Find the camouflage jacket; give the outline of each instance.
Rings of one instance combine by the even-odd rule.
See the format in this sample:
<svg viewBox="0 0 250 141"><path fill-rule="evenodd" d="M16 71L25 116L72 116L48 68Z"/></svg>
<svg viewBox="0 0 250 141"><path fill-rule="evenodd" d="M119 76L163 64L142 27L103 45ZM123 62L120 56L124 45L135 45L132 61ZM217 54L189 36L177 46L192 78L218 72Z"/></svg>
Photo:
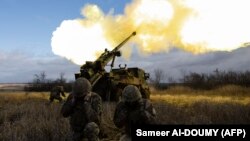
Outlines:
<svg viewBox="0 0 250 141"><path fill-rule="evenodd" d="M58 86L54 87L51 91L51 95L52 97L56 97L60 96L60 94L64 97L65 97L64 90L62 86Z"/></svg>
<svg viewBox="0 0 250 141"><path fill-rule="evenodd" d="M71 127L74 132L82 132L87 123L91 122L95 122L98 125L100 125L102 112L102 102L101 97L97 94L92 92L90 93L84 97L78 98L73 98L73 94L70 94L67 99L63 106L62 105L61 114L65 117L70 117L70 123Z"/></svg>
<svg viewBox="0 0 250 141"><path fill-rule="evenodd" d="M152 104L149 100L145 99L142 99L142 100L138 102L133 104L134 105L129 105L123 101L119 102L115 110L115 112L113 120L115 125L119 128L125 127L125 133L129 135L131 134L131 128L130 130L132 124L153 124L157 121L155 120L156 116L156 112Z"/></svg>

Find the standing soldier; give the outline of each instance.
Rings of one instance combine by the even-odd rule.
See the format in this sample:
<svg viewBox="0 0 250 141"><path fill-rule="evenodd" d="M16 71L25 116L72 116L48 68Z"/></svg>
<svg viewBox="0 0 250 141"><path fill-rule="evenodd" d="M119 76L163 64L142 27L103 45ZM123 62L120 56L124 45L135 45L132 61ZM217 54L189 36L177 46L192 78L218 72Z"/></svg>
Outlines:
<svg viewBox="0 0 250 141"><path fill-rule="evenodd" d="M151 124L155 123L155 120L156 112L152 105L150 101L146 99L142 99L141 93L137 87L132 85L127 85L124 89L122 93L122 100L118 103L116 108L115 111L113 120L115 125L119 128L125 127L125 133L122 137L121 135L120 141L130 141L131 139L131 124Z"/></svg>
<svg viewBox="0 0 250 141"><path fill-rule="evenodd" d="M65 96L63 86L57 86L53 87L53 89L51 91L49 101L50 99L50 103L52 103L54 100L55 99L59 100L59 102L62 102L61 94L64 98Z"/></svg>
<svg viewBox="0 0 250 141"><path fill-rule="evenodd" d="M61 114L65 117L70 117L70 125L73 133L71 137L71 140L76 141L80 141L83 139L88 139L88 141L99 141L98 134L99 136L99 128L101 120L102 108L102 102L101 97L97 94L93 92L91 92L91 85L89 81L87 79L83 78L79 78L74 82L73 86L73 90L71 94L68 97L61 110Z"/></svg>

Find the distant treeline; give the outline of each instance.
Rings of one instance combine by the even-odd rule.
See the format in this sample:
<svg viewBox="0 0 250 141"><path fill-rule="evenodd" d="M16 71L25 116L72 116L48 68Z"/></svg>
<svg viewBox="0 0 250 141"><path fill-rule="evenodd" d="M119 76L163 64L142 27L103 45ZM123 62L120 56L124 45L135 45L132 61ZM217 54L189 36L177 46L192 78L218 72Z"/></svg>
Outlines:
<svg viewBox="0 0 250 141"><path fill-rule="evenodd" d="M73 83L59 83L56 81L50 81L52 82L42 83L30 83L26 86L24 88L25 91L31 91L40 92L47 91L51 91L52 88L56 86L63 86L65 92L70 92L72 90L72 86L70 85Z"/></svg>
<svg viewBox="0 0 250 141"><path fill-rule="evenodd" d="M192 72L186 75L185 74L181 80L181 83L186 86L188 86L195 89L211 89L219 87L225 85L234 84L232 85L237 85L245 87L250 87L250 71L241 72L229 71L222 71L216 70L212 73L198 73Z"/></svg>
<svg viewBox="0 0 250 141"><path fill-rule="evenodd" d="M60 77L54 80L48 79L46 77L46 73L44 72L39 73L41 74L36 74L35 73L34 78L31 83L30 81L24 88L25 91L39 91L37 92L46 91L51 91L52 88L56 86L63 86L65 92L70 92L72 89L72 82L67 82L67 81L64 77L64 73L60 73Z"/></svg>
<svg viewBox="0 0 250 141"><path fill-rule="evenodd" d="M150 81L150 85L157 89L161 90L166 89L173 86L186 86L195 89L201 89L208 90L216 88L227 85L236 85L246 87L250 87L250 71L241 72L233 71L221 71L217 69L211 73L200 73L192 72L183 74L183 75L179 80L175 80L173 77L169 76L168 79L168 83L163 83L164 79L169 75L162 70L160 69L154 69L156 70L152 73L153 77Z"/></svg>
<svg viewBox="0 0 250 141"><path fill-rule="evenodd" d="M169 87L176 85L188 86L194 89L203 89L207 90L217 88L226 85L237 85L245 87L250 87L250 71L241 72L229 71L223 71L215 70L214 72L210 73L201 73L191 72L188 74L183 75L183 76L177 83L175 80L171 79L172 83L163 83L161 82L165 76L163 70L158 69L154 72L155 78L150 80L150 85L156 88L157 89L166 89ZM24 91L50 91L54 86L58 86L59 85L64 87L65 92L70 92L72 89L72 82L67 82L65 78L63 73L61 73L59 78L54 80L52 80L46 79L46 75L44 71L38 75L36 73L34 78L33 81L28 84L24 89L26 90Z"/></svg>

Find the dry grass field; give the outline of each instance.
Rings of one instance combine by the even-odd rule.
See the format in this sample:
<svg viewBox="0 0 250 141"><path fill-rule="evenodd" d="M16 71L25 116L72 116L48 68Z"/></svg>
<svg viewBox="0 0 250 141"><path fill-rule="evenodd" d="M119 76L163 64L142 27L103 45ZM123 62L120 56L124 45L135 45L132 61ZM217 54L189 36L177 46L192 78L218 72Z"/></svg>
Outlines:
<svg viewBox="0 0 250 141"><path fill-rule="evenodd" d="M151 99L157 111L157 119L160 124L250 124L250 88L246 88L235 86L226 86L218 89L208 91L194 90L183 87L173 87L164 91L152 91ZM2 91L0 94L0 141L59 141L65 140L70 132L68 120L60 116L61 103L55 102L50 105L48 103L48 93L27 93L20 91ZM108 134L108 137L101 140L117 140L119 137L120 130L116 128L112 122L113 113L116 103L111 103L105 102L103 105L104 112L103 119L103 125Z"/></svg>

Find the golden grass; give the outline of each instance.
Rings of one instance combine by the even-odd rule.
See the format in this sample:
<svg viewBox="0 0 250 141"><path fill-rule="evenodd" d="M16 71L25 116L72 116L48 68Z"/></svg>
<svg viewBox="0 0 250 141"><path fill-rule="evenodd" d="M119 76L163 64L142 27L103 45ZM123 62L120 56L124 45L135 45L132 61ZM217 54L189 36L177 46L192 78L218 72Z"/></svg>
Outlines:
<svg viewBox="0 0 250 141"><path fill-rule="evenodd" d="M241 105L246 105L250 104L250 95L249 97L245 97L241 96L240 97L230 96L218 96L214 95L210 96L204 95L196 95L198 96L192 95L186 95L184 94L176 96L174 95L169 94L161 95L157 94L159 95L153 95L151 98L152 101L155 102L163 102L176 105L186 105L191 104L202 101L206 101L210 103L233 103Z"/></svg>
<svg viewBox="0 0 250 141"><path fill-rule="evenodd" d="M152 94L151 99L155 105L159 113L167 113L164 115L158 116L159 123L168 124L250 124L250 88L247 88L233 85L229 85L213 90L204 91L202 90L195 90L185 87L173 87L167 90L163 91L156 91Z"/></svg>
<svg viewBox="0 0 250 141"><path fill-rule="evenodd" d="M0 120L0 132L1 130L0 140L26 141L29 140L62 140L66 137L64 136L69 130L69 126L66 119L60 117L59 111L61 106L58 104L47 105L44 97L42 93L37 94L25 95L21 93L17 93L15 94L10 94L3 96L1 93L0 108L1 106L0 113L1 111Z"/></svg>
<svg viewBox="0 0 250 141"><path fill-rule="evenodd" d="M233 86L227 86L214 90L208 91L194 90L183 87L176 87L163 91L154 92L151 97L152 102L157 112L157 120L159 124L250 124L250 99L249 88L245 88ZM7 141L11 140L16 141L34 141L32 140L41 141L58 141L65 140L70 132L70 128L68 120L60 116L60 109L62 104L56 101L50 105L48 103L49 93L44 92L38 93L12 92L0 92L0 140ZM104 102L103 107L103 127L108 134L108 138L101 140L116 140L119 138L121 130L117 129L112 122L113 115L116 103L112 103Z"/></svg>
<svg viewBox="0 0 250 141"><path fill-rule="evenodd" d="M250 104L250 88L248 88L232 85L228 85L214 90L206 90L208 91L200 90L194 90L190 88L181 86L171 87L171 88L164 91L153 91L151 98L154 101L160 101L179 105L186 104L190 104L201 101L205 101L215 103L225 103L229 102L232 103L236 103L245 105Z"/></svg>
<svg viewBox="0 0 250 141"><path fill-rule="evenodd" d="M233 95L238 96L250 96L250 89L249 87L245 87L234 85L226 85L221 87L220 87L216 89L210 90L195 90L188 87L182 86L173 86L166 90L160 91L158 91L154 89L151 90L153 90L152 93L155 94L170 94L179 95L183 94L188 95L186 94L193 95L218 95L222 96L224 95L229 96Z"/></svg>

